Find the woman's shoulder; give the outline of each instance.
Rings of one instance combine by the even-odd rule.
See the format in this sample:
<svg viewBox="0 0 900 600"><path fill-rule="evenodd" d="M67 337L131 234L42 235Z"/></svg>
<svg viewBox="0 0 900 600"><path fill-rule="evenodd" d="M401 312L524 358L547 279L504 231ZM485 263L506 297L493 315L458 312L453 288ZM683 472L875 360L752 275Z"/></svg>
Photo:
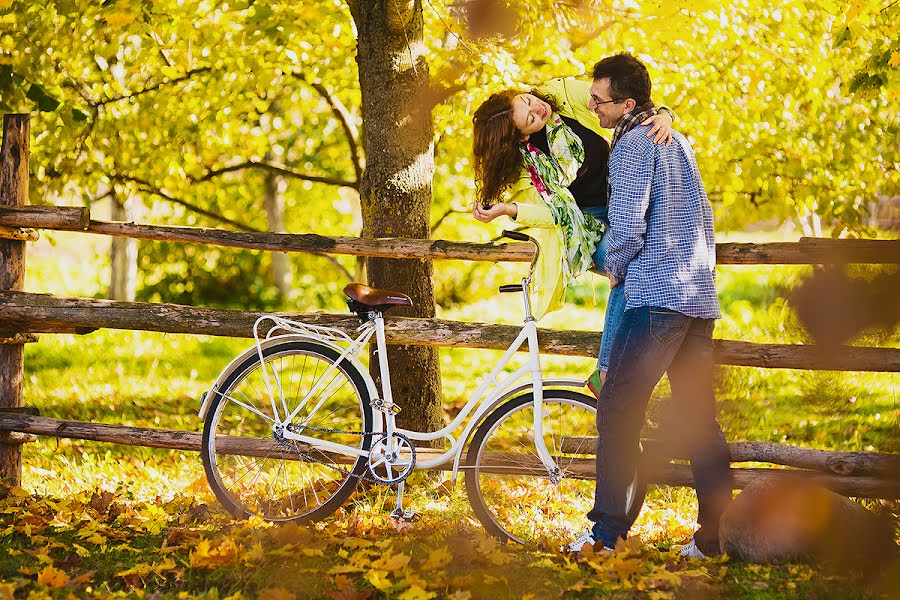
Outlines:
<svg viewBox="0 0 900 600"><path fill-rule="evenodd" d="M596 115L589 108L591 82L573 77L562 77L549 80L539 89L555 97L559 103L558 112L561 116L572 118L599 135L606 135L607 131L601 127Z"/></svg>

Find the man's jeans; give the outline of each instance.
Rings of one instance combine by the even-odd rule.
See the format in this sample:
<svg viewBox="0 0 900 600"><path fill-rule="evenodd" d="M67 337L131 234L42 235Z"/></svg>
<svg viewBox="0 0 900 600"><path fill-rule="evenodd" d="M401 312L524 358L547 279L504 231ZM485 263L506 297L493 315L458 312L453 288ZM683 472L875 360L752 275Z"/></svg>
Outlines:
<svg viewBox="0 0 900 600"><path fill-rule="evenodd" d="M729 450L716 419L716 406L713 388L713 351L712 336L715 320L692 318L666 308L642 307L626 311L612 345L612 357L607 377L598 401L597 424L598 431L595 505L587 517L594 522L593 538L613 548L618 538L625 538L632 524L626 505L626 492L635 475L639 459L639 439L651 393L664 372L668 372L672 393L673 413L678 415L679 447L684 449L690 459L699 506L698 521L701 527L694 536L701 550L718 552L718 520L731 499L732 487Z"/></svg>
<svg viewBox="0 0 900 600"><path fill-rule="evenodd" d="M612 341L619 326L625 309L626 300L624 294L624 285L620 284L610 290L605 315L605 321L598 358L598 371L608 371ZM585 207L584 212L607 224L607 231L598 243L593 254L593 261L594 265L590 270L595 273L606 276L605 262L609 238L608 229L610 225L608 219L608 207L604 206Z"/></svg>

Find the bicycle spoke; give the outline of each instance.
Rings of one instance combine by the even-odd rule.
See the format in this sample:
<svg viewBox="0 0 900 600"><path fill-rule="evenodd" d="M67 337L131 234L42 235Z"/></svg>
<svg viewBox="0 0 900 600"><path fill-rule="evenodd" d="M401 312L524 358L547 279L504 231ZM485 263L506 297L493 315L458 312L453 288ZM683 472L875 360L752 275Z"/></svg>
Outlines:
<svg viewBox="0 0 900 600"><path fill-rule="evenodd" d="M260 514L266 519L281 520L313 518L330 513L351 493L357 479L348 473L365 467L364 458L356 458L349 464L334 465L333 455L275 435L271 402L262 377L263 370L256 355L250 357L244 370L237 369L233 378L221 386L222 397L211 407L204 433L204 463L216 496L229 508L242 514ZM337 369L333 366L339 355L333 349L309 342L288 342L264 350L266 367L270 372L273 393L280 397L275 401L293 411L302 399L319 385L310 405L302 409L293 422L298 423L305 419L315 426L305 428L303 435L357 448L362 448L366 438L358 434L370 427L371 415L366 387L361 375L350 376L343 362ZM242 447L235 438L242 438L252 441L251 447L266 456L247 456L216 453L215 447L219 440L231 440L232 447ZM259 444L267 440L272 444L272 451ZM312 415L313 405L320 406Z"/></svg>
<svg viewBox="0 0 900 600"><path fill-rule="evenodd" d="M593 504L594 482L569 471L574 460L585 458L562 448L562 438L595 436L593 407L574 393L572 400L553 391L546 391L542 405L542 425L544 442L560 472L558 477L551 477L545 470L534 437L534 404L531 396L523 396L510 401L490 415L480 427L468 451L466 478L467 491L476 514L488 530L495 535L516 541L533 543L548 539L563 541L584 529L587 523L586 514Z"/></svg>

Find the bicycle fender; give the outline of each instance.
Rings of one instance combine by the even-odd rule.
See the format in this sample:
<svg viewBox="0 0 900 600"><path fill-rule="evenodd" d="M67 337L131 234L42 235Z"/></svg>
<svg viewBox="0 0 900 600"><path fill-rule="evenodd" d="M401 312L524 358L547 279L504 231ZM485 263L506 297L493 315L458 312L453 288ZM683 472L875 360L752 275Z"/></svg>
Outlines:
<svg viewBox="0 0 900 600"><path fill-rule="evenodd" d="M197 416L201 419L205 419L211 400L215 395L220 387L239 365L243 363L249 356L258 355L259 351L256 345L253 345L230 361L217 377L210 389L201 396L201 406ZM297 334L290 334L282 336L276 336L260 342L260 350L265 350L270 347L281 343L294 341L307 342L324 345L342 354L345 349L332 342L315 337ZM348 356L344 359L358 370L365 382L370 399L379 398L375 384L368 371L362 364L357 357ZM381 431L381 422L375 418L373 425L376 431Z"/></svg>
<svg viewBox="0 0 900 600"><path fill-rule="evenodd" d="M474 430L485 416L501 404L514 397L526 392L534 387L534 382L527 382L509 390L497 398L483 409L479 411L470 419L460 437L463 442L461 448L465 448L468 444ZM554 389L571 389L582 390L585 386L584 380L564 378L543 379L543 390ZM459 464L464 452L460 451L455 456L451 473L451 483L455 485L458 473Z"/></svg>

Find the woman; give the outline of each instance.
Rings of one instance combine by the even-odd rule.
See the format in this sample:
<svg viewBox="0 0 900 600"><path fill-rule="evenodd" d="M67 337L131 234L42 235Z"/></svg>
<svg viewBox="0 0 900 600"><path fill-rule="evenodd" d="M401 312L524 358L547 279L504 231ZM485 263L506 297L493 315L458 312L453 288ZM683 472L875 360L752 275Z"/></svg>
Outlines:
<svg viewBox="0 0 900 600"><path fill-rule="evenodd" d="M474 218L486 223L500 216L507 216L523 226L537 228L533 235L542 248L534 276L535 293L534 316L538 318L559 307L566 286L588 269L605 275L605 232L608 227L608 163L610 148L596 115L588 109L591 84L571 78L552 80L532 92L508 90L494 94L480 106L473 117L474 129L473 151L478 197L473 207ZM608 367L612 338L624 311L624 286L620 285L611 290L598 362L598 372L589 380L596 394ZM648 133L658 143L669 141L672 121L671 111L663 106L660 113L642 123L653 126Z"/></svg>

